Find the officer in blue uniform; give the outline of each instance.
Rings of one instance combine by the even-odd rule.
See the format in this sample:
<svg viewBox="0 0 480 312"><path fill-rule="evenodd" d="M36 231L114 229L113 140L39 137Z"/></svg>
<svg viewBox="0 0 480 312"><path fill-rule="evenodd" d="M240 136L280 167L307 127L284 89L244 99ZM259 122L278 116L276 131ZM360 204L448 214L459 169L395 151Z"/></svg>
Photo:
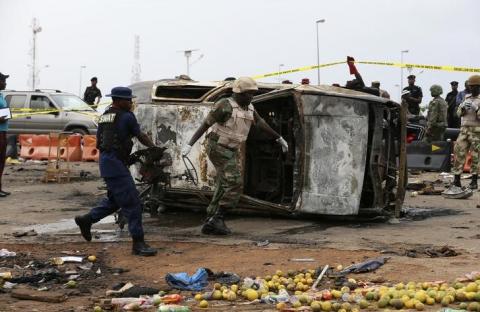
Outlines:
<svg viewBox="0 0 480 312"><path fill-rule="evenodd" d="M115 87L108 96L112 96L112 104L99 119L97 137L97 147L100 151L99 167L101 175L107 186L107 198L103 199L98 206L94 208L87 214L75 217L75 221L81 231L82 236L88 241L92 240L91 229L92 224L97 222L121 208L123 214L128 220L128 228L133 240L132 253L136 255L147 256L153 256L158 252L145 243L142 222L142 205L134 181L126 164L133 145L132 138L136 137L142 144L148 147L154 147L153 141L141 131L135 116L131 111L133 94L131 89L124 87Z"/></svg>

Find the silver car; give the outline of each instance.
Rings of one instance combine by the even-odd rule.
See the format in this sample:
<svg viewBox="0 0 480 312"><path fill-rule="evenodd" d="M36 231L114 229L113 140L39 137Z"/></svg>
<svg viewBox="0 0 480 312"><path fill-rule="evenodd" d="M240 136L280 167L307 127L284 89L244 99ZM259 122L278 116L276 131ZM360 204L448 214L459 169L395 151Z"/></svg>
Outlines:
<svg viewBox="0 0 480 312"><path fill-rule="evenodd" d="M69 93L65 93L58 90L48 91L37 91L4 91L2 92L13 114L13 118L9 122L8 134L47 134L53 132L67 131L82 134L96 134L97 130L97 125L96 120L98 113L84 102L77 96Z"/></svg>

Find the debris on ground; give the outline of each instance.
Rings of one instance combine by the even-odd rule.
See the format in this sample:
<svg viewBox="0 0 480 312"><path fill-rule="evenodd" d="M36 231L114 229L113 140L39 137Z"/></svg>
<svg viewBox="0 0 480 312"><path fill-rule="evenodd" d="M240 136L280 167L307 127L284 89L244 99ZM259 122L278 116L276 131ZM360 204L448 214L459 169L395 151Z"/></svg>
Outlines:
<svg viewBox="0 0 480 312"><path fill-rule="evenodd" d="M461 253L459 253L453 249L447 246L444 246L440 247L427 247L412 249L407 250L405 255L412 258L416 258L421 256L425 256L433 258L442 257L453 257L458 255Z"/></svg>
<svg viewBox="0 0 480 312"><path fill-rule="evenodd" d="M39 234L33 229L25 231L17 231L12 233L13 236L17 238L27 236L36 236Z"/></svg>
<svg viewBox="0 0 480 312"><path fill-rule="evenodd" d="M29 300L45 302L56 303L60 303L66 301L68 297L64 293L60 292L48 291L49 292L27 289L13 289L10 295L13 298L24 300Z"/></svg>
<svg viewBox="0 0 480 312"><path fill-rule="evenodd" d="M368 260L361 263L351 265L340 272L341 274L356 273L362 273L374 271L385 264L389 258L390 257L378 257L380 258L372 259Z"/></svg>
<svg viewBox="0 0 480 312"><path fill-rule="evenodd" d="M443 192L442 193L443 197L450 199L466 199L472 196L473 196L473 192L471 189L464 187L460 187L452 185L448 189Z"/></svg>
<svg viewBox="0 0 480 312"><path fill-rule="evenodd" d="M17 256L16 255L16 253L8 250L4 248L2 249L0 249L0 258L13 257Z"/></svg>
<svg viewBox="0 0 480 312"><path fill-rule="evenodd" d="M207 270L203 268L200 268L191 276L184 272L172 274L168 273L165 278L169 286L176 289L183 290L199 291L204 289L208 283L208 274Z"/></svg>

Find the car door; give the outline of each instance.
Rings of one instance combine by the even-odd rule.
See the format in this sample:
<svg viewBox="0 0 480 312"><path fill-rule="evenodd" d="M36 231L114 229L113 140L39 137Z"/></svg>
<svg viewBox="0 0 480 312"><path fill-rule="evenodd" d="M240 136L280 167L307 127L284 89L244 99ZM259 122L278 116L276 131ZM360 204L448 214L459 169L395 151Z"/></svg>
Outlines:
<svg viewBox="0 0 480 312"><path fill-rule="evenodd" d="M9 128L8 132L12 134L17 134L24 133L25 125L27 120L25 115L27 106L27 94L8 94L4 97L7 103L11 110L13 117L9 122Z"/></svg>
<svg viewBox="0 0 480 312"><path fill-rule="evenodd" d="M43 133L58 132L63 130L62 123L62 114L53 103L50 98L44 95L34 95L32 94L29 102L29 106L32 111L32 115L27 117L26 128L31 133Z"/></svg>

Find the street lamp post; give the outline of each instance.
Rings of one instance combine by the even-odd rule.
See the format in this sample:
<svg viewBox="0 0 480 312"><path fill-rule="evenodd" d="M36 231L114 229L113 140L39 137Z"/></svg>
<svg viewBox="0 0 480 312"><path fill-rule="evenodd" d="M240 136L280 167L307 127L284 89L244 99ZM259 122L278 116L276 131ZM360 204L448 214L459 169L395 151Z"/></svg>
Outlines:
<svg viewBox="0 0 480 312"><path fill-rule="evenodd" d="M403 69L404 67L403 62L404 64L403 56L404 54L409 52L409 50L402 50L401 53L401 75L400 88L400 92L404 91L403 90Z"/></svg>
<svg viewBox="0 0 480 312"><path fill-rule="evenodd" d="M317 84L320 85L320 67L319 50L319 30L318 25L325 22L325 19L321 19L316 21L316 25L317 47Z"/></svg>
<svg viewBox="0 0 480 312"><path fill-rule="evenodd" d="M34 18L32 24L33 41L32 56L32 90L35 90L36 84L36 40L37 34L41 32L42 28L37 24L37 22L36 18Z"/></svg>
<svg viewBox="0 0 480 312"><path fill-rule="evenodd" d="M283 68L284 64L279 64L278 68L279 76L279 80L281 83L283 79L280 73L282 70L282 66Z"/></svg>
<svg viewBox="0 0 480 312"><path fill-rule="evenodd" d="M81 65L80 67L80 71L79 86L79 95L82 99L82 75L83 69L87 68L86 67L85 65Z"/></svg>

